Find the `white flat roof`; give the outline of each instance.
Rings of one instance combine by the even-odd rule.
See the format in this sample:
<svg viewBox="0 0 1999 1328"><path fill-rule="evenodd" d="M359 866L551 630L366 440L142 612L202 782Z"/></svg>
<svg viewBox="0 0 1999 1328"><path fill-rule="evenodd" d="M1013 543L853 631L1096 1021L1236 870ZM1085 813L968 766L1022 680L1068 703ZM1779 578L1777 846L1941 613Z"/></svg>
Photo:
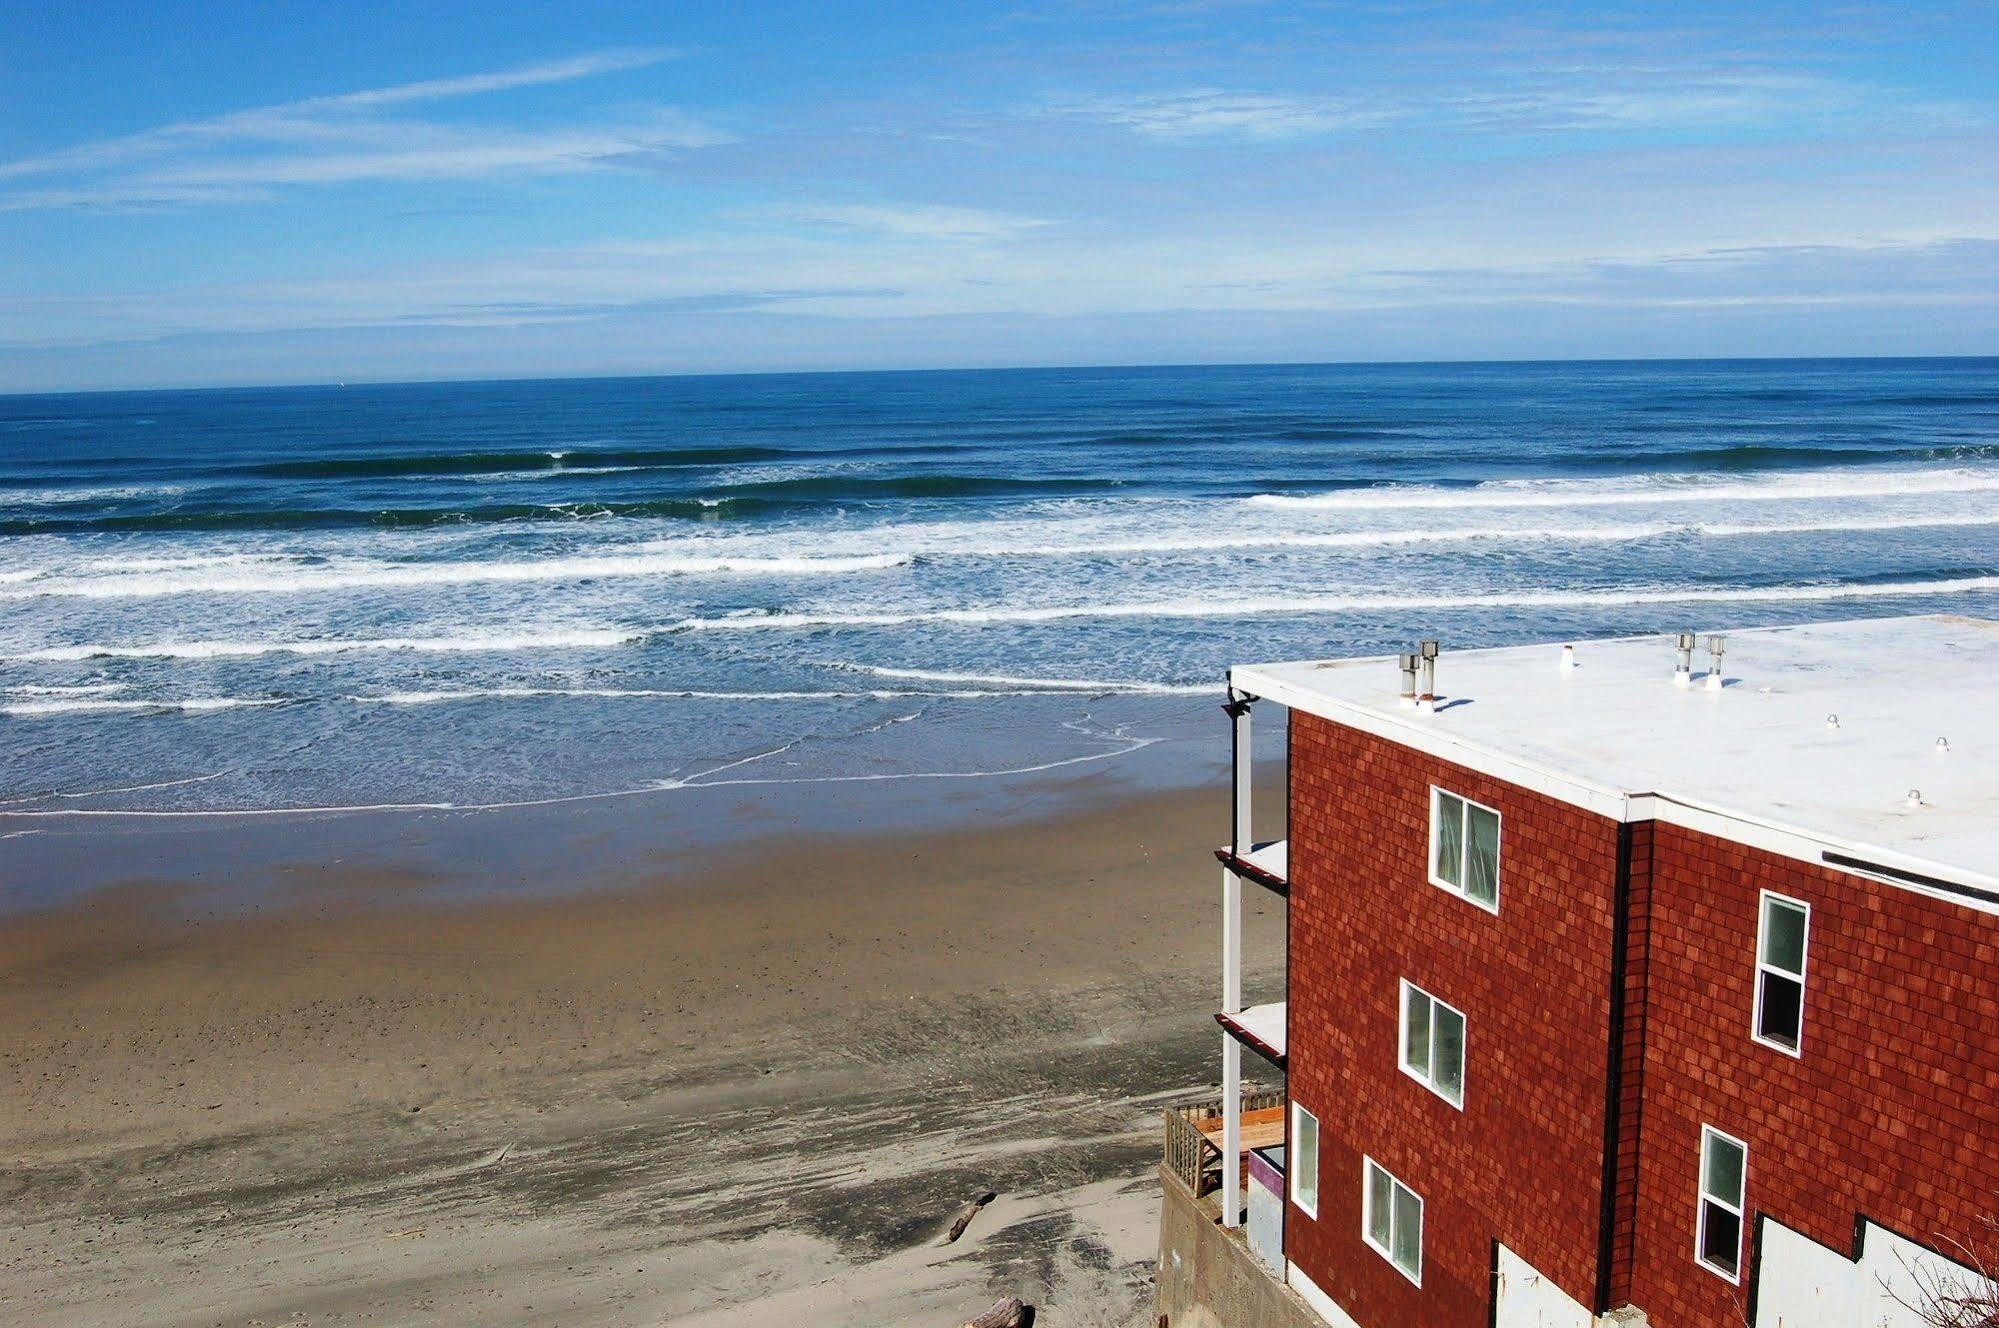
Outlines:
<svg viewBox="0 0 1999 1328"><path fill-rule="evenodd" d="M1665 819L1816 862L1829 853L1879 865L1903 885L1907 873L1999 893L1999 621L1929 615L1727 632L1721 689L1703 686L1709 661L1705 631L1695 654L1693 688L1675 686L1673 635L1575 642L1575 669L1561 668L1562 643L1442 653L1437 666L1438 708L1430 714L1406 707L1399 698L1400 673L1393 657L1238 666L1229 676L1236 690L1359 728L1621 820Z"/></svg>

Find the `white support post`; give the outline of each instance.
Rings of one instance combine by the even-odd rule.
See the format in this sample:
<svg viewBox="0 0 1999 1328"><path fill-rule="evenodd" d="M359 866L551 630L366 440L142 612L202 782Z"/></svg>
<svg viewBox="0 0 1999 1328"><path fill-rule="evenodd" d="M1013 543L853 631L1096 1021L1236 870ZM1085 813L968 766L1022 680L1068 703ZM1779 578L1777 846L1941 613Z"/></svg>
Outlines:
<svg viewBox="0 0 1999 1328"><path fill-rule="evenodd" d="M1233 718L1234 728L1234 808L1232 849L1239 856L1247 854L1254 845L1251 798L1253 763L1252 728L1250 704L1246 700L1239 703Z"/></svg>
<svg viewBox="0 0 1999 1328"><path fill-rule="evenodd" d="M1223 1106L1224 1114L1221 1203L1223 1226L1231 1228L1238 1226L1243 1205L1241 1190L1241 1100L1240 1069L1241 1047L1234 1037L1223 1032Z"/></svg>
<svg viewBox="0 0 1999 1328"><path fill-rule="evenodd" d="M1242 1010L1242 880L1234 871L1224 866L1222 871L1223 923L1222 1009L1224 1013L1233 1014Z"/></svg>
<svg viewBox="0 0 1999 1328"><path fill-rule="evenodd" d="M1223 1048L1222 1103L1223 1117L1221 1201L1224 1226L1237 1227L1242 1206L1240 1187L1241 1117L1241 1046L1234 1036L1224 1030L1222 1037ZM1237 1014L1242 1008L1241 943L1242 917L1242 882L1235 872L1224 866L1222 873L1223 899L1223 1013Z"/></svg>

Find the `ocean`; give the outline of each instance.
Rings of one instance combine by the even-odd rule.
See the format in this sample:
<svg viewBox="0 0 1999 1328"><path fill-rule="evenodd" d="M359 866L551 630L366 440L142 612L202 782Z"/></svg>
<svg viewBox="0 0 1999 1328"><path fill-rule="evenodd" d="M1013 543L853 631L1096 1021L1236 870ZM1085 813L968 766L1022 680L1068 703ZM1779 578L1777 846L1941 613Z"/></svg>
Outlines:
<svg viewBox="0 0 1999 1328"><path fill-rule="evenodd" d="M951 801L954 783L1049 771L1128 777L1147 750L1194 752L1159 778L1208 776L1223 742L1214 706L1230 662L1391 651L1427 634L1452 647L1929 611L1999 612L1999 359L1157 368L653 378L0 397L0 834L32 831L37 818L495 806L858 782L894 784L912 809Z"/></svg>

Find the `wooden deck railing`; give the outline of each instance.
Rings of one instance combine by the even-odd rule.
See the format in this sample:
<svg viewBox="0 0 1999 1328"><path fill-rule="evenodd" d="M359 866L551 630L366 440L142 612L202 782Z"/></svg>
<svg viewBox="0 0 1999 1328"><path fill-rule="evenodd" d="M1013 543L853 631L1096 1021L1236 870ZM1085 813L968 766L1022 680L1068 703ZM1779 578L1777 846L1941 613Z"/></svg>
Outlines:
<svg viewBox="0 0 1999 1328"><path fill-rule="evenodd" d="M1214 1132L1222 1114L1222 1100L1217 1097L1171 1106L1164 1113L1164 1165L1198 1197L1220 1185L1220 1150L1203 1131L1203 1125ZM1246 1112L1284 1106L1285 1096L1281 1090L1244 1091L1241 1096L1242 1110Z"/></svg>

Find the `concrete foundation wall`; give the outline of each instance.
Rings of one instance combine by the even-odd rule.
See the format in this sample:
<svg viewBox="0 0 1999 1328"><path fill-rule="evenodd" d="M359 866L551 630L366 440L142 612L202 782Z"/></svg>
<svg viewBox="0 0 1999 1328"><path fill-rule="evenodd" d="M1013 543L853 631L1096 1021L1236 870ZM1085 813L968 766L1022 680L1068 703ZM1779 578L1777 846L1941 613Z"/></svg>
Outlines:
<svg viewBox="0 0 1999 1328"><path fill-rule="evenodd" d="M1197 1200L1177 1178L1161 1168L1161 1237L1155 1295L1155 1314L1170 1328L1326 1328L1324 1321L1251 1256L1239 1232L1226 1234L1219 1226L1213 1203Z"/></svg>

